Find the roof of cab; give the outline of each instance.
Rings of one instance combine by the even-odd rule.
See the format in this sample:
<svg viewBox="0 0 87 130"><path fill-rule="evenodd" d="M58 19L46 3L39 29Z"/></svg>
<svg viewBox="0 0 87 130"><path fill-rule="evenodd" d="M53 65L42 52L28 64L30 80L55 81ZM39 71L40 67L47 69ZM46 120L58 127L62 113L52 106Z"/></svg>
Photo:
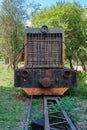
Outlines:
<svg viewBox="0 0 87 130"><path fill-rule="evenodd" d="M31 33L32 34L33 33L34 34L39 33L43 33L42 30L43 25L41 28L32 28L28 27L25 29L25 33L28 33L26 34ZM60 28L56 27L58 28L50 28L46 27L48 28L47 33L63 33L64 31L64 29Z"/></svg>

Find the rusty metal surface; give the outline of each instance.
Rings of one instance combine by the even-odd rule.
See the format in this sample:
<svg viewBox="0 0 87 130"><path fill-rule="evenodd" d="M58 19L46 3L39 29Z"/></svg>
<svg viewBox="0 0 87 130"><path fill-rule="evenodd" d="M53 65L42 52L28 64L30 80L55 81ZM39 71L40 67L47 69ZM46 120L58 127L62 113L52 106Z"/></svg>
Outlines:
<svg viewBox="0 0 87 130"><path fill-rule="evenodd" d="M77 83L76 72L70 69L62 68L52 68L54 69L48 68L49 69L44 68L32 69L34 70L27 68L19 68L21 69L17 69L15 72L15 86L20 87L36 88L43 88L45 87L46 89L49 88L67 87L75 87Z"/></svg>
<svg viewBox="0 0 87 130"><path fill-rule="evenodd" d="M40 130L44 129L45 130L80 130L80 129L76 127L68 115L62 107L61 108L60 102L57 97L58 96L44 96L43 100L44 99L43 109L44 107L44 119L40 128L41 128ZM25 128L24 129L24 130L28 130L30 129L29 126L31 112L32 102L32 95L29 103L28 114ZM59 109L53 112L49 111L48 109L50 104L53 105L50 103L54 103L54 106L56 103L56 109L58 106ZM36 122L38 121L41 122L41 121L37 119L37 121L35 120L34 124L35 122L34 126L34 128L36 124L36 129L40 126L37 126L41 124ZM31 126L32 126L31 128L33 127L33 123ZM49 108L52 109L52 106Z"/></svg>
<svg viewBox="0 0 87 130"><path fill-rule="evenodd" d="M45 34L41 33L40 34L38 33L36 34L30 33L27 35L28 42L27 40L26 52L27 56L26 57L27 62L27 66L34 68L35 67L57 67L62 66L62 44L64 44L63 42L62 33L58 33L50 34L50 32Z"/></svg>
<svg viewBox="0 0 87 130"><path fill-rule="evenodd" d="M31 88L23 87L22 89L29 95L62 95L70 88L65 87L67 88Z"/></svg>
<svg viewBox="0 0 87 130"><path fill-rule="evenodd" d="M45 87L50 87L51 85L51 81L49 77L44 77L46 78L43 78L39 81L42 86Z"/></svg>
<svg viewBox="0 0 87 130"><path fill-rule="evenodd" d="M50 96L52 97L45 96L44 99L44 112L45 126L44 125L45 129L46 130L69 130L67 129L72 130L78 130L74 124L71 120L68 115L65 111L61 106L57 97L54 97ZM59 108L59 111L57 112L55 112L49 113L48 110L49 103L48 105L49 100L52 104L52 101L54 104L54 101L56 105L57 104ZM55 122L53 123L51 123L51 119L52 120L55 119ZM62 113L62 116L57 115L59 114Z"/></svg>
<svg viewBox="0 0 87 130"><path fill-rule="evenodd" d="M40 28L26 28L25 32L28 34L30 33L34 34L35 32L35 34L40 33L42 33L42 27ZM51 34L56 33L63 33L65 31L61 28L56 28L58 27L54 28L48 28L48 34L50 31Z"/></svg>

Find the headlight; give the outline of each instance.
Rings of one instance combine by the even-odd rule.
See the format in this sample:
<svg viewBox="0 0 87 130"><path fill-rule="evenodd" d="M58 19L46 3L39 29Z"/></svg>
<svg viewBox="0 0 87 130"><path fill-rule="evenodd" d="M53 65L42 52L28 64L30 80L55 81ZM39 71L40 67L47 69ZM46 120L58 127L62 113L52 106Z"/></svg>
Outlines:
<svg viewBox="0 0 87 130"><path fill-rule="evenodd" d="M21 74L23 78L27 78L28 76L28 71L26 70L22 70Z"/></svg>
<svg viewBox="0 0 87 130"><path fill-rule="evenodd" d="M63 74L64 79L65 78L69 78L71 76L71 72L69 70L65 70Z"/></svg>

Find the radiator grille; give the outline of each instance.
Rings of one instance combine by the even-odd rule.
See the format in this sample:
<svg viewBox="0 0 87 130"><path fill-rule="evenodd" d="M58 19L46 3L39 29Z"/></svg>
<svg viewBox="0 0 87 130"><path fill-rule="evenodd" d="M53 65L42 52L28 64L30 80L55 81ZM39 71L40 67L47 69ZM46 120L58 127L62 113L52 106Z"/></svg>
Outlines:
<svg viewBox="0 0 87 130"><path fill-rule="evenodd" d="M28 34L28 41L26 49L27 53L27 58L26 56L27 61L27 65L30 67L58 67L62 65L62 33L57 33L59 34Z"/></svg>

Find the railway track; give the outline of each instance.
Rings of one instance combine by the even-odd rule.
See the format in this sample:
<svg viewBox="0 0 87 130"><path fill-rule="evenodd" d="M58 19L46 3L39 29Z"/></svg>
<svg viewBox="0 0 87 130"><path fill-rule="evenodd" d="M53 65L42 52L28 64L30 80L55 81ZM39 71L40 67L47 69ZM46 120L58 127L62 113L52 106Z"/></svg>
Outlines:
<svg viewBox="0 0 87 130"><path fill-rule="evenodd" d="M32 103L33 96L31 96L29 102L28 111L26 123L25 128L25 130L29 130L29 126L30 118L31 113Z"/></svg>
<svg viewBox="0 0 87 130"><path fill-rule="evenodd" d="M36 127L35 126L34 130L79 130L81 129L77 128L70 118L66 112L62 107L60 104L60 102L61 98L59 96L59 98L56 96L44 96L43 99L44 102L43 107L44 118L45 119L41 120L41 123L43 127L42 127L39 129ZM30 130L29 125L31 112L33 97L31 96L29 103L28 112L27 116L26 125L24 129L25 130ZM53 106L56 106L57 109L56 110L54 109L53 111Z"/></svg>

